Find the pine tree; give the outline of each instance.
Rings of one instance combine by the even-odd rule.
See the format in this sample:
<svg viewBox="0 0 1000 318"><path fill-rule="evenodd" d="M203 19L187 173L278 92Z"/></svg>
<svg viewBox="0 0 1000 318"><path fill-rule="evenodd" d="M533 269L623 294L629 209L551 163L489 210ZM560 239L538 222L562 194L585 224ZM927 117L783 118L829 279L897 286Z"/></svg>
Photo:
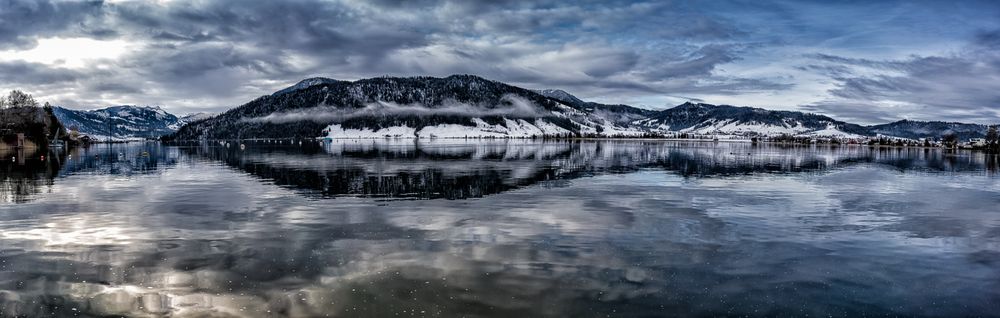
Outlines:
<svg viewBox="0 0 1000 318"><path fill-rule="evenodd" d="M942 141L944 145L948 148L955 148L957 145L958 141L958 137L956 134L949 132L942 137Z"/></svg>
<svg viewBox="0 0 1000 318"><path fill-rule="evenodd" d="M1000 132L998 132L998 125L991 125L988 129L985 137L987 150L993 153L1000 153Z"/></svg>

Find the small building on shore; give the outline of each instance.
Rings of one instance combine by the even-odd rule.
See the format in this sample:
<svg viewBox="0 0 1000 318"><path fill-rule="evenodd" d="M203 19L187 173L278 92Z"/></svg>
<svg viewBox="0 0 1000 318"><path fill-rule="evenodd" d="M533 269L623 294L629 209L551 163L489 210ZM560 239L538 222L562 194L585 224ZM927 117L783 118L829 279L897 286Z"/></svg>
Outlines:
<svg viewBox="0 0 1000 318"><path fill-rule="evenodd" d="M18 107L10 108L0 109L0 148L35 148L46 147L54 136L59 135L60 130L64 129L62 125L49 109L41 107Z"/></svg>

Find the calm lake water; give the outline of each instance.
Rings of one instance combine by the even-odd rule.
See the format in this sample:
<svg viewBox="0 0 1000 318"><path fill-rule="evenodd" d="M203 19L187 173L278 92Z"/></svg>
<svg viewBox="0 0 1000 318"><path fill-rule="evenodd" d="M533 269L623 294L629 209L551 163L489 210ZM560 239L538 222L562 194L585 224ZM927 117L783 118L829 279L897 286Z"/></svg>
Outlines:
<svg viewBox="0 0 1000 318"><path fill-rule="evenodd" d="M410 316L523 317L778 316L1000 316L1000 177L997 158L971 152L949 153L934 149L762 145L657 141L548 142L536 141L368 141L296 144L239 143L169 146L157 144L100 145L56 154L0 152L0 316L301 317L324 316L371 317Z"/></svg>

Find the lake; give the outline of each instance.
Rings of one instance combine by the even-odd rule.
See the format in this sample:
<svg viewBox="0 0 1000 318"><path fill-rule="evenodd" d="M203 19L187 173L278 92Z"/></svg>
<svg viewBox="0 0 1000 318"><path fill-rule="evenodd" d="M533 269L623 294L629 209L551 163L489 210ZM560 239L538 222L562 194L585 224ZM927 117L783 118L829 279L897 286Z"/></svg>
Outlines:
<svg viewBox="0 0 1000 318"><path fill-rule="evenodd" d="M759 145L737 142L464 140L336 140L332 142L211 142L175 145L152 143L119 144L44 153L0 152L0 316L277 317L348 316L585 317L718 316L1000 316L1000 166L995 156L935 149Z"/></svg>

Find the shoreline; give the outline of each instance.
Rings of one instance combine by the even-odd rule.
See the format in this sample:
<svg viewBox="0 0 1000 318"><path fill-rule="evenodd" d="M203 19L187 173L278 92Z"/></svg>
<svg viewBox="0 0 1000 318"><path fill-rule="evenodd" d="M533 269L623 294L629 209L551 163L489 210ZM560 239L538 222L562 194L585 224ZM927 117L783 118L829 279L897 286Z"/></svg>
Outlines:
<svg viewBox="0 0 1000 318"><path fill-rule="evenodd" d="M798 146L815 146L838 147L844 146L878 148L920 149L961 150L990 154L980 149L960 148L962 147L950 148L938 146L920 146L898 145L851 143L831 143L827 142L807 143L799 143L779 141L757 141L756 143L749 139L720 139L716 140L699 138L650 138L646 137L634 138L628 138L610 137L606 138L590 137L548 138L345 138L311 137L303 138L288 137L284 138L260 138L226 139L152 141L169 144L174 143L180 143L228 141L275 142L294 141L317 141L321 143L336 141L407 141L419 142L440 141L458 141L462 140L473 141L493 141L508 140L526 141L530 140L537 141L672 141L714 143L724 142L729 143L741 143ZM111 144L118 143L150 142L151 140L115 142Z"/></svg>

